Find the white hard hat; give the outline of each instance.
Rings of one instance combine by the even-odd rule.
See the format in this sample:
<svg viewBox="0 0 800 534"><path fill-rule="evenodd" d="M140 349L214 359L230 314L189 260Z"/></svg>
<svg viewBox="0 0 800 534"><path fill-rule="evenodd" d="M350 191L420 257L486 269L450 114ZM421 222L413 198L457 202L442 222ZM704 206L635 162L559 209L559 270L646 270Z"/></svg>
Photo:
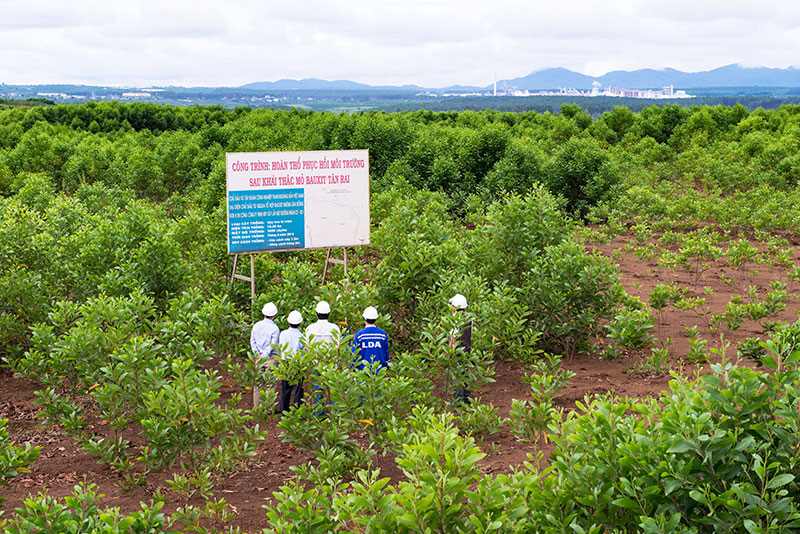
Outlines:
<svg viewBox="0 0 800 534"><path fill-rule="evenodd" d="M330 305L325 301L321 301L317 303L315 308L315 312L319 314L329 314L331 311Z"/></svg>
<svg viewBox="0 0 800 534"><path fill-rule="evenodd" d="M467 302L466 297L461 294L456 294L448 301L452 306L457 309L465 309L467 306Z"/></svg>
<svg viewBox="0 0 800 534"><path fill-rule="evenodd" d="M372 306L366 307L363 313L363 318L366 320L377 320L378 316L378 312L376 308Z"/></svg>
<svg viewBox="0 0 800 534"><path fill-rule="evenodd" d="M296 310L292 310L288 315L287 319L289 324L292 325L299 325L302 321L302 316L300 312Z"/></svg>
<svg viewBox="0 0 800 534"><path fill-rule="evenodd" d="M271 302L267 303L262 309L262 313L267 317L273 317L277 315L278 311L278 310L275 304Z"/></svg>

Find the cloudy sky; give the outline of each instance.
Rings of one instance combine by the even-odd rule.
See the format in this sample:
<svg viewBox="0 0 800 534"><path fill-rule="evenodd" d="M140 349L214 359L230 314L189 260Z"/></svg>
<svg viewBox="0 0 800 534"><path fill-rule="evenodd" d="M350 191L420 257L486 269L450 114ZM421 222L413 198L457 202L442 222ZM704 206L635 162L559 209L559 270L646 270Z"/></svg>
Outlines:
<svg viewBox="0 0 800 534"><path fill-rule="evenodd" d="M601 75L609 71L672 67L693 73L735 63L750 66L782 67L800 66L800 4L795 0L605 0L542 1L538 0L369 0L301 0L293 2L234 0L211 2L207 0L0 0L0 81L9 84L63 83L138 86L156 85L227 86L286 78L346 79L369 84L415 84L434 88L455 84L488 86L496 78L515 78L548 67L565 67L588 75Z"/></svg>

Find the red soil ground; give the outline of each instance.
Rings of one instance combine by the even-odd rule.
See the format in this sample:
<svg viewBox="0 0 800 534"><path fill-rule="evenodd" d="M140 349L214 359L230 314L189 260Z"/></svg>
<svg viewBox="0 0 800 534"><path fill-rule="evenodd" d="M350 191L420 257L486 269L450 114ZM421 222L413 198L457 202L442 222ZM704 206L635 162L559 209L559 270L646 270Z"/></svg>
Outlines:
<svg viewBox="0 0 800 534"><path fill-rule="evenodd" d="M39 410L34 394L39 387L36 383L12 376L5 370L0 370L0 418L8 418L13 441L18 444L29 442L42 448L41 456L31 467L31 471L12 480L10 487L0 490L7 500L2 506L6 519L27 495L47 491L52 497L62 497L70 493L75 485L84 480L97 486L96 490L105 495L100 502L102 506L118 506L125 512L138 510L140 501L149 502L157 489L167 492L165 476L149 479L146 485L127 492L119 491L121 476L104 466L56 428L43 426L36 415ZM702 297L708 301L699 312L722 313L733 295L746 295L748 286L756 285L763 295L773 280L787 281L790 295L787 308L777 319L789 322L797 321L798 286L787 280L787 269L751 263L742 271L734 271L724 259L713 263L696 279L691 272L658 267L656 260L641 260L628 251L613 258L619 264L623 283L628 292L646 302L651 291L659 283L673 282L688 290L687 296ZM269 503L273 493L293 475L288 467L308 462L310 455L283 443L274 420L268 424L268 437L260 447L256 459L243 471L216 481L213 491L216 498L224 498L238 513L229 525L239 525L244 532L260 532L266 525L266 515L262 506ZM628 355L614 361L603 361L596 355L579 354L562 366L575 373L557 404L570 411L585 395L609 392L633 398L655 396L668 387L669 376L637 374L631 368L645 356L641 354ZM673 370L690 373L694 366L682 360L689 348L685 327L698 324L702 338L709 340L707 347L720 347L720 333L712 334L695 311L680 311L670 306L660 320L660 340L671 338L670 365ZM504 473L512 466L522 464L538 447L521 442L507 430L486 438L481 447L488 455L481 463L486 474ZM521 370L517 364L497 362L495 383L475 393L484 402L490 402L498 408L500 417L507 417L512 400L528 398L530 387L520 380ZM761 324L751 320L735 331L721 330L729 343L728 357L735 358L736 343L749 336L763 335ZM398 480L402 475L391 457L373 457L383 475ZM623 248L631 238L620 237L608 245L589 245L611 258L614 250ZM163 511L170 512L184 503L172 501ZM194 497L188 503L201 505L200 497ZM735 281L733 285L726 283L719 275Z"/></svg>

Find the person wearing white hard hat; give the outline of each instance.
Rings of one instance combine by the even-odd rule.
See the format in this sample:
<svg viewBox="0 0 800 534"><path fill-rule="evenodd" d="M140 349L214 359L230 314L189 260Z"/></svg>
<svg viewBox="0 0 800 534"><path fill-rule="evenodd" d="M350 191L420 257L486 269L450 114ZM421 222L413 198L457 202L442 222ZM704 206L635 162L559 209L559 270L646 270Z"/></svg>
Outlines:
<svg viewBox="0 0 800 534"><path fill-rule="evenodd" d="M375 307L369 306L364 310L363 316L365 323L365 327L356 333L353 342L353 351L358 353L358 359L353 363L359 370L363 369L366 365L372 365L375 372L383 368L388 368L389 360L389 340L386 332L375 325L378 318L378 313Z"/></svg>
<svg viewBox="0 0 800 534"><path fill-rule="evenodd" d="M339 326L328 321L331 311L330 305L325 301L319 301L315 307L315 313L318 320L306 328L304 341L306 345L318 343L331 344L337 343L341 336ZM316 383L316 379L313 379L314 383L313 390L315 391L314 398L315 405L320 404L323 399L323 389ZM319 417L324 416L324 411L320 411L315 414Z"/></svg>
<svg viewBox="0 0 800 534"><path fill-rule="evenodd" d="M450 305L452 306L454 310L462 310L467 308L467 301L465 296L461 294L455 294L449 301Z"/></svg>
<svg viewBox="0 0 800 534"><path fill-rule="evenodd" d="M457 347L462 350L465 355L469 355L471 351L472 326L472 320L467 320L459 329L455 330L450 333L450 347ZM471 400L471 391L465 387L468 386L462 380L459 384L457 379L456 387L454 393L454 399L456 403L470 404ZM467 301L463 294L457 294L448 300L454 313L463 313L467 307Z"/></svg>
<svg viewBox="0 0 800 534"><path fill-rule="evenodd" d="M303 349L301 340L302 334L299 328L302 321L302 316L299 311L293 310L287 317L289 328L281 332L279 338L279 345L281 348L281 356L284 360L289 359L299 351ZM282 413L289 410L291 406L298 406L302 401L304 391L301 377L292 382L285 380L281 380L281 394L279 400L279 404L278 411Z"/></svg>
<svg viewBox="0 0 800 534"><path fill-rule="evenodd" d="M325 301L319 301L315 307L315 312L317 317L317 321L306 328L305 334L309 342L318 342L333 343L335 338L338 339L340 332L339 326L328 321L331 311L330 305Z"/></svg>
<svg viewBox="0 0 800 534"><path fill-rule="evenodd" d="M280 328L274 323L274 319L278 312L276 305L270 301L262 309L264 319L256 323L253 327L250 340L252 350L257 354L259 361L266 359L267 366L271 364L276 352L275 346L279 343ZM253 387L253 404L254 408L260 405L260 399L259 386Z"/></svg>

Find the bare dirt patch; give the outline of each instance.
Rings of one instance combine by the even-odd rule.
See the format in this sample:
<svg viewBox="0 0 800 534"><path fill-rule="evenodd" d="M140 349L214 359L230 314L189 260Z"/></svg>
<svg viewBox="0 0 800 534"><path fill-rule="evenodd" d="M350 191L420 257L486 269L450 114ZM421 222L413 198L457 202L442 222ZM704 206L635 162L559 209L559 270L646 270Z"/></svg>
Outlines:
<svg viewBox="0 0 800 534"><path fill-rule="evenodd" d="M789 295L786 308L775 319L790 322L797 321L798 287L787 278L788 269L777 265L753 264L744 269L734 270L724 258L710 263L699 275L684 269L670 269L659 265L657 259L645 259L630 247L632 236L622 236L605 245L589 245L619 265L623 284L629 293L645 302L656 285L671 282L685 290L687 296L706 299L696 310L680 310L670 305L660 318L657 333L662 343L671 338L669 368L686 374L694 372L695 365L685 360L689 345L685 329L697 324L702 338L708 340L708 346L719 349L728 342L727 356L734 359L737 343L749 336L764 335L761 321L746 321L735 331L722 326L717 332L710 332L707 318L724 312L732 297L747 295L748 287L755 286L763 295L774 281L786 282ZM2 489L2 495L8 499L1 508L8 514L29 495L45 491L55 498L68 495L76 484L85 481L97 486L97 491L105 495L99 502L104 506L115 506L126 512L138 511L140 502L149 502L157 490L166 491L166 473L150 479L145 486L122 492L120 475L96 462L95 458L55 428L45 426L35 417L39 410L34 393L38 387L34 382L14 377L6 370L0 370L0 391L4 392L0 406L0 418L7 418L13 441L18 444L29 442L42 448L42 455L31 467L31 471L12 480L10 487ZM267 424L268 436L258 449L257 457L242 471L215 481L214 496L225 499L238 513L232 523L246 532L258 532L267 525L263 505L269 503L274 493L293 476L290 466L309 462L310 455L282 442L275 418ZM645 354L634 354L610 361L600 359L597 354L579 354L562 366L575 374L557 402L560 407L571 411L588 394L609 393L634 398L657 396L668 386L669 376L635 373L631 370ZM480 464L487 475L501 473L528 460L528 456L541 450L546 454L550 452L548 444L534 445L521 442L507 430L485 438L481 446L487 456ZM499 408L499 417L507 417L512 400L530 397L530 387L519 379L524 370L514 363L497 362L495 382L474 393L477 397ZM396 482L403 476L390 456L373 456L373 463ZM186 503L173 501L163 510L168 513ZM226 388L228 394L240 392L245 400L249 395L234 388ZM188 504L201 505L200 497L193 497ZM712 354L710 362L719 361L720 354ZM795 251L793 261L800 259Z"/></svg>

